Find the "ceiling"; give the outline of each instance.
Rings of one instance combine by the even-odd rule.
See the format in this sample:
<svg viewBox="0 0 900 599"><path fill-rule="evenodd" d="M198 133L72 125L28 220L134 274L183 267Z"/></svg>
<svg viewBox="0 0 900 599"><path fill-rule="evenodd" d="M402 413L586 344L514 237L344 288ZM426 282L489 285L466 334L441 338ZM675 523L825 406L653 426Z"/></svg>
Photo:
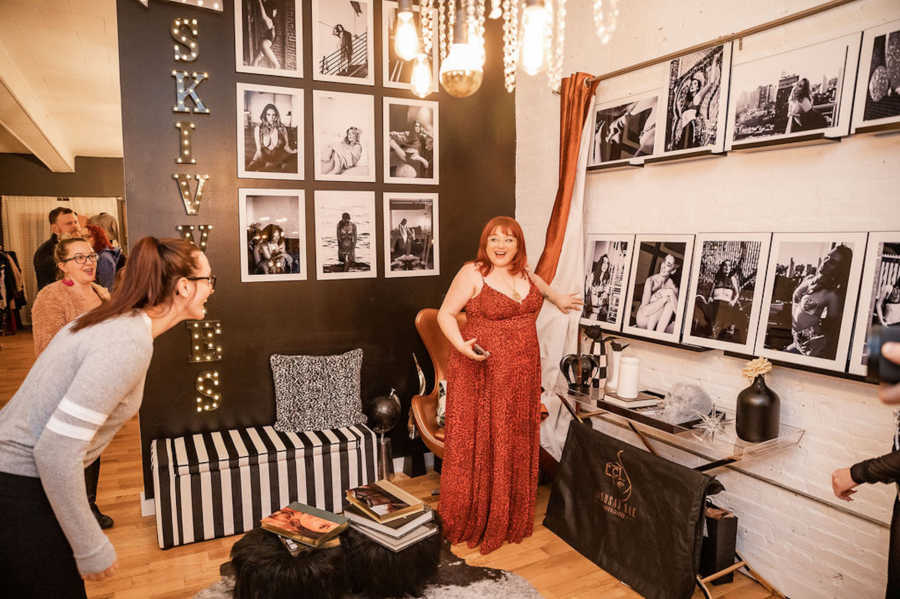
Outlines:
<svg viewBox="0 0 900 599"><path fill-rule="evenodd" d="M118 62L116 0L0 0L0 152L33 153L54 172L73 172L75 156L122 157L122 137Z"/></svg>

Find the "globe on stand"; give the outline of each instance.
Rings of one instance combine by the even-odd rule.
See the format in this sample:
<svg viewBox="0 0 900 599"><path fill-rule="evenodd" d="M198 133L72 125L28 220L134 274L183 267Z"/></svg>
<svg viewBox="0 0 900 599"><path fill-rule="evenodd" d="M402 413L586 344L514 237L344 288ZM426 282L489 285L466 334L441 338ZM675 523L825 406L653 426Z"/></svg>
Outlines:
<svg viewBox="0 0 900 599"><path fill-rule="evenodd" d="M367 410L370 426L379 436L379 454L378 479L390 479L393 474L393 467L391 453L391 440L383 435L393 429L399 421L402 413L402 406L396 391L392 388L389 394L385 396L376 396L368 402Z"/></svg>

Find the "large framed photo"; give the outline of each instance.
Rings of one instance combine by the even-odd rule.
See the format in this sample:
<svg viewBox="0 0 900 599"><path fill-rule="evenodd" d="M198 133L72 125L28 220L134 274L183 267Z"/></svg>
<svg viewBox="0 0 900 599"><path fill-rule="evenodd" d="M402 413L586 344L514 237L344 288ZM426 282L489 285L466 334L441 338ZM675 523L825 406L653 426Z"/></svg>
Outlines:
<svg viewBox="0 0 900 599"><path fill-rule="evenodd" d="M659 128L657 142L657 153L675 154L692 153L707 150L718 153L724 150L726 113L731 65L731 42L671 59L667 65L664 90L666 94L664 127Z"/></svg>
<svg viewBox="0 0 900 599"><path fill-rule="evenodd" d="M315 166L315 178L321 180L356 181L375 182L374 125L374 98L370 95L313 90L315 146L316 155Z"/></svg>
<svg viewBox="0 0 900 599"><path fill-rule="evenodd" d="M866 233L774 233L767 272L760 325L757 334L756 355L817 368L839 371L845 370L866 242Z"/></svg>
<svg viewBox="0 0 900 599"><path fill-rule="evenodd" d="M400 193L386 192L384 196L384 249L385 277L406 277L439 275L439 265L438 193Z"/></svg>
<svg viewBox="0 0 900 599"><path fill-rule="evenodd" d="M620 331L624 320L626 288L634 243L634 235L589 234L587 238L584 279L584 303L580 323L589 326L599 326L605 330Z"/></svg>
<svg viewBox="0 0 900 599"><path fill-rule="evenodd" d="M864 31L856 87L852 132L871 130L894 125L900 121L900 19Z"/></svg>
<svg viewBox="0 0 900 599"><path fill-rule="evenodd" d="M438 184L439 180L438 147L439 141L438 120L438 102L384 97L384 182L389 183Z"/></svg>
<svg viewBox="0 0 900 599"><path fill-rule="evenodd" d="M900 231L896 232L873 232L869 234L859 302L858 303L849 370L852 374L865 375L867 370L868 343L873 326L900 328Z"/></svg>
<svg viewBox="0 0 900 599"><path fill-rule="evenodd" d="M315 191L315 214L317 279L330 279L377 278L375 243L375 193L371 191L320 191Z"/></svg>
<svg viewBox="0 0 900 599"><path fill-rule="evenodd" d="M239 189L241 282L307 280L305 209L304 191L280 189Z"/></svg>
<svg viewBox="0 0 900 599"><path fill-rule="evenodd" d="M302 4L300 0L234 0L236 71L299 78L303 76L302 43Z"/></svg>
<svg viewBox="0 0 900 599"><path fill-rule="evenodd" d="M594 130L588 166L623 164L654 154L656 135L656 122L658 111L659 91L646 92L646 93L599 104L595 107L594 118Z"/></svg>
<svg viewBox="0 0 900 599"><path fill-rule="evenodd" d="M696 239L687 300L684 342L699 346L751 354L755 346L771 237L770 233L738 233L734 234L699 234Z"/></svg>
<svg viewBox="0 0 900 599"><path fill-rule="evenodd" d="M247 178L290 179L303 179L303 113L303 89L241 83L237 83L237 143L238 177Z"/></svg>
<svg viewBox="0 0 900 599"><path fill-rule="evenodd" d="M849 133L853 89L859 51L860 34L855 34L733 66L732 70L728 128L729 138L726 149L800 137L821 133L828 137L838 137Z"/></svg>
<svg viewBox="0 0 900 599"><path fill-rule="evenodd" d="M383 76L383 87L398 88L412 90L411 81L412 71L417 59L406 61L397 55L394 47L395 31L397 22L396 15L398 8L398 2L394 0L384 0L382 4ZM439 33L436 26L430 53L423 59L432 72L432 83L431 92L438 92L438 58L437 53ZM416 3L413 7L414 20L417 31L422 31L421 22L421 6ZM435 9L429 8L427 13L435 17L436 13ZM420 45L419 51L424 52L424 48Z"/></svg>
<svg viewBox="0 0 900 599"><path fill-rule="evenodd" d="M315 80L370 85L374 83L373 71L374 55L374 34L372 4L371 0L312 0L312 32L313 76Z"/></svg>
<svg viewBox="0 0 900 599"><path fill-rule="evenodd" d="M690 268L694 235L636 235L626 303L628 315L623 328L623 332L676 343L680 340L688 277L687 269Z"/></svg>

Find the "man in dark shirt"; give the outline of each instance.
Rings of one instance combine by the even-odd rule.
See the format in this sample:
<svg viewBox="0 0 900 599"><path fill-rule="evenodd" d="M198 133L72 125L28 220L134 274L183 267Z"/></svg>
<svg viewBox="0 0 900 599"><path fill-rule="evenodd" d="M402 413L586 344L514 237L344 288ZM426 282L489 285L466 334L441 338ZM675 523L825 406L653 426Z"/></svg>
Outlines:
<svg viewBox="0 0 900 599"><path fill-rule="evenodd" d="M57 207L50 211L48 217L51 228L51 237L40 245L33 257L33 264L37 280L38 290L55 281L57 268L54 256L54 251L61 235L76 232L79 226L76 213L71 209L64 207Z"/></svg>

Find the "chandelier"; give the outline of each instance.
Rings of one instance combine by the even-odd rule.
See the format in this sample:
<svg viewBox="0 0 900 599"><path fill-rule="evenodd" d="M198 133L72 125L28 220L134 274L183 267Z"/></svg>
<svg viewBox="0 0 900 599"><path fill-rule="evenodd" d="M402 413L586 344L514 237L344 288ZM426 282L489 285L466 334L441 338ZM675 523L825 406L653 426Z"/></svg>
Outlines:
<svg viewBox="0 0 900 599"><path fill-rule="evenodd" d="M482 83L485 58L484 35L486 18L502 20L504 83L508 92L515 90L518 67L530 77L546 71L550 89L558 91L562 77L567 0L490 0L491 8L487 11L487 0L419 0L420 32L415 24L412 0L399 0L393 49L401 59L415 61L411 80L413 93L424 98L431 88L431 73L427 63L435 40L439 40L440 80L446 91L456 97L465 97L476 92ZM592 0L594 30L602 44L607 44L616 30L618 14L618 0Z"/></svg>

